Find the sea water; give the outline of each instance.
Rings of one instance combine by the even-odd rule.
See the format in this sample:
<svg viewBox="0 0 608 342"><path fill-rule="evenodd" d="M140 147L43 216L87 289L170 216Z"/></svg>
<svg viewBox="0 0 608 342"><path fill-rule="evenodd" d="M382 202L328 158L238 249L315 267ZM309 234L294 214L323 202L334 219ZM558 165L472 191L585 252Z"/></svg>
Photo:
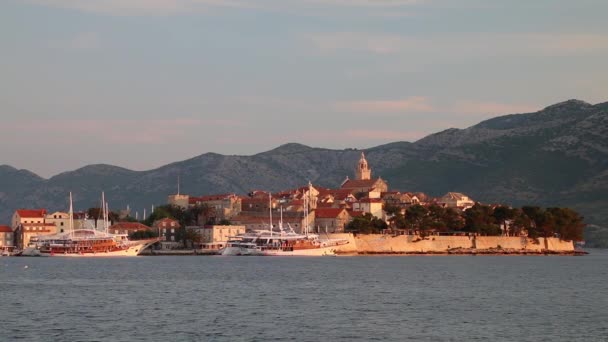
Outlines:
<svg viewBox="0 0 608 342"><path fill-rule="evenodd" d="M87 258L0 258L0 341L49 341L608 341L608 251L595 250L585 256L477 256L251 257L192 256L186 257Z"/></svg>

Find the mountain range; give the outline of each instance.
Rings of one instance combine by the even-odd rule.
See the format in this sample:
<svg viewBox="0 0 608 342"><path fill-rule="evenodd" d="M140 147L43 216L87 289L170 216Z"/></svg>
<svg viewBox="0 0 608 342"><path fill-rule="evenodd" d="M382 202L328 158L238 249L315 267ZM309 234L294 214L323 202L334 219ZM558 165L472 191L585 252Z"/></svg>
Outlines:
<svg viewBox="0 0 608 342"><path fill-rule="evenodd" d="M449 191L463 192L478 201L486 203L503 203L513 205L567 206L581 212L590 225L586 237L589 246L608 246L608 217L608 102L593 105L579 100L569 100L545 108L535 113L505 115L484 121L466 129L449 129L430 135L415 142L396 142L364 150L374 176L379 176L388 182L390 189L413 192L424 192L432 196L439 196ZM110 165L91 165L46 179L26 170L19 170L7 165L0 166L0 223L9 223L12 213L19 208L46 208L50 210L67 210L67 192L73 192L76 209L98 206L101 191L105 191L112 208L124 208L128 205L141 213L144 208L166 203L167 195L175 193L179 175L182 192L194 195L233 192L244 195L254 189L277 191L305 185L309 180L315 185L337 188L346 177L354 175L354 167L360 156L360 150L353 149L335 150L288 143L269 151L250 156L231 156L209 153L147 171L134 171Z"/></svg>

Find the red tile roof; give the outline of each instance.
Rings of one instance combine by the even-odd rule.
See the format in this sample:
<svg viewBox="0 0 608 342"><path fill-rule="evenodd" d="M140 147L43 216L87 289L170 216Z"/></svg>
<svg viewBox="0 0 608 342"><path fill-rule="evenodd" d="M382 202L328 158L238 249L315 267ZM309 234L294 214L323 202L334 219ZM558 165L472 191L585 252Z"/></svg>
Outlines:
<svg viewBox="0 0 608 342"><path fill-rule="evenodd" d="M366 197L359 200L359 202L364 203L382 203L382 199L378 198L370 198Z"/></svg>
<svg viewBox="0 0 608 342"><path fill-rule="evenodd" d="M8 226L0 225L0 233L9 233L13 232L12 228Z"/></svg>
<svg viewBox="0 0 608 342"><path fill-rule="evenodd" d="M151 229L151 228L143 224L136 222L119 222L109 227L109 229L114 229L133 230L142 230Z"/></svg>
<svg viewBox="0 0 608 342"><path fill-rule="evenodd" d="M377 179L363 180L358 180L348 179L341 187L342 189L353 188L357 188L366 187L371 188L377 181Z"/></svg>
<svg viewBox="0 0 608 342"><path fill-rule="evenodd" d="M340 208L318 208L314 211L315 213L315 218L335 218L339 216L346 209Z"/></svg>
<svg viewBox="0 0 608 342"><path fill-rule="evenodd" d="M348 213L352 216L350 217L360 217L365 215L365 212L363 211L356 211L347 209Z"/></svg>
<svg viewBox="0 0 608 342"><path fill-rule="evenodd" d="M20 209L16 211L18 215L22 218L44 218L47 212L46 209Z"/></svg>
<svg viewBox="0 0 608 342"><path fill-rule="evenodd" d="M161 228L164 226L169 226L173 223L175 223L178 227L180 226L178 221L170 218L164 218L159 220L158 220L153 223L153 226L158 227L160 226Z"/></svg>
<svg viewBox="0 0 608 342"><path fill-rule="evenodd" d="M192 197L194 198L198 201L204 202L205 201L222 200L236 195L234 194L217 194L213 195L207 195L199 197Z"/></svg>

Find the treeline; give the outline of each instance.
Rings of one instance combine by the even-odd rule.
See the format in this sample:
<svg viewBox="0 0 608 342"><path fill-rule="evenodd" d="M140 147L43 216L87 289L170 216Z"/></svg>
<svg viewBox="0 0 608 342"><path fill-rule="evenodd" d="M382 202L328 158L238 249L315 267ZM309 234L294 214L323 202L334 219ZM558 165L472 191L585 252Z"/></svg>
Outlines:
<svg viewBox="0 0 608 342"><path fill-rule="evenodd" d="M533 238L558 236L562 239L579 241L583 239L583 230L585 225L582 217L576 212L568 208L543 208L536 206L526 206L519 208L513 208L505 206L490 206L477 203L472 207L464 211L433 205L428 206L414 205L407 208L403 214L400 207L386 205L384 209L389 217L388 225L383 221L368 214L361 217L357 217L346 226L347 231L366 233L378 233L388 228L412 230L424 235L434 233L453 233L462 232L493 236L505 235L518 236L524 233Z"/></svg>

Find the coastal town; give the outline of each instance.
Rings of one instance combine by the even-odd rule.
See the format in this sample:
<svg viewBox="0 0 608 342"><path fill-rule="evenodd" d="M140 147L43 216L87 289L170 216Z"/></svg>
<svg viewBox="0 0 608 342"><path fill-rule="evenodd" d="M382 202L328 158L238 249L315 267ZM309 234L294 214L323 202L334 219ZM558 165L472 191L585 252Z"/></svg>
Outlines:
<svg viewBox="0 0 608 342"><path fill-rule="evenodd" d="M302 236L313 234L326 242L315 242L317 249L331 241L342 241L330 244L331 252L355 253L444 252L491 250L497 249L514 252L574 251L573 242L582 239L583 219L570 209L529 207L513 208L502 205L483 205L458 192L450 192L436 199L423 193L404 192L389 189L388 182L379 177L375 178L363 152L354 169L354 178L347 177L337 188L332 189L310 184L274 193L258 190L242 195L232 193L195 196L179 193L168 195L166 204L151 209L149 215L144 214L142 220L134 219L128 209L111 213L105 205L82 212L64 211L49 212L45 209L29 208L16 210L9 225L0 225L0 247L3 255L16 254L53 235L54 246L60 239L64 247L46 248L51 253L60 252L124 252L109 238L96 237L85 249L65 247L66 234L90 232L93 236L104 233L108 236L120 236L134 241L146 240L134 251L135 255L192 253L213 254L227 248L231 240L258 231L267 231L271 235L280 236L286 232ZM254 244L260 244L260 239L253 239Z"/></svg>

